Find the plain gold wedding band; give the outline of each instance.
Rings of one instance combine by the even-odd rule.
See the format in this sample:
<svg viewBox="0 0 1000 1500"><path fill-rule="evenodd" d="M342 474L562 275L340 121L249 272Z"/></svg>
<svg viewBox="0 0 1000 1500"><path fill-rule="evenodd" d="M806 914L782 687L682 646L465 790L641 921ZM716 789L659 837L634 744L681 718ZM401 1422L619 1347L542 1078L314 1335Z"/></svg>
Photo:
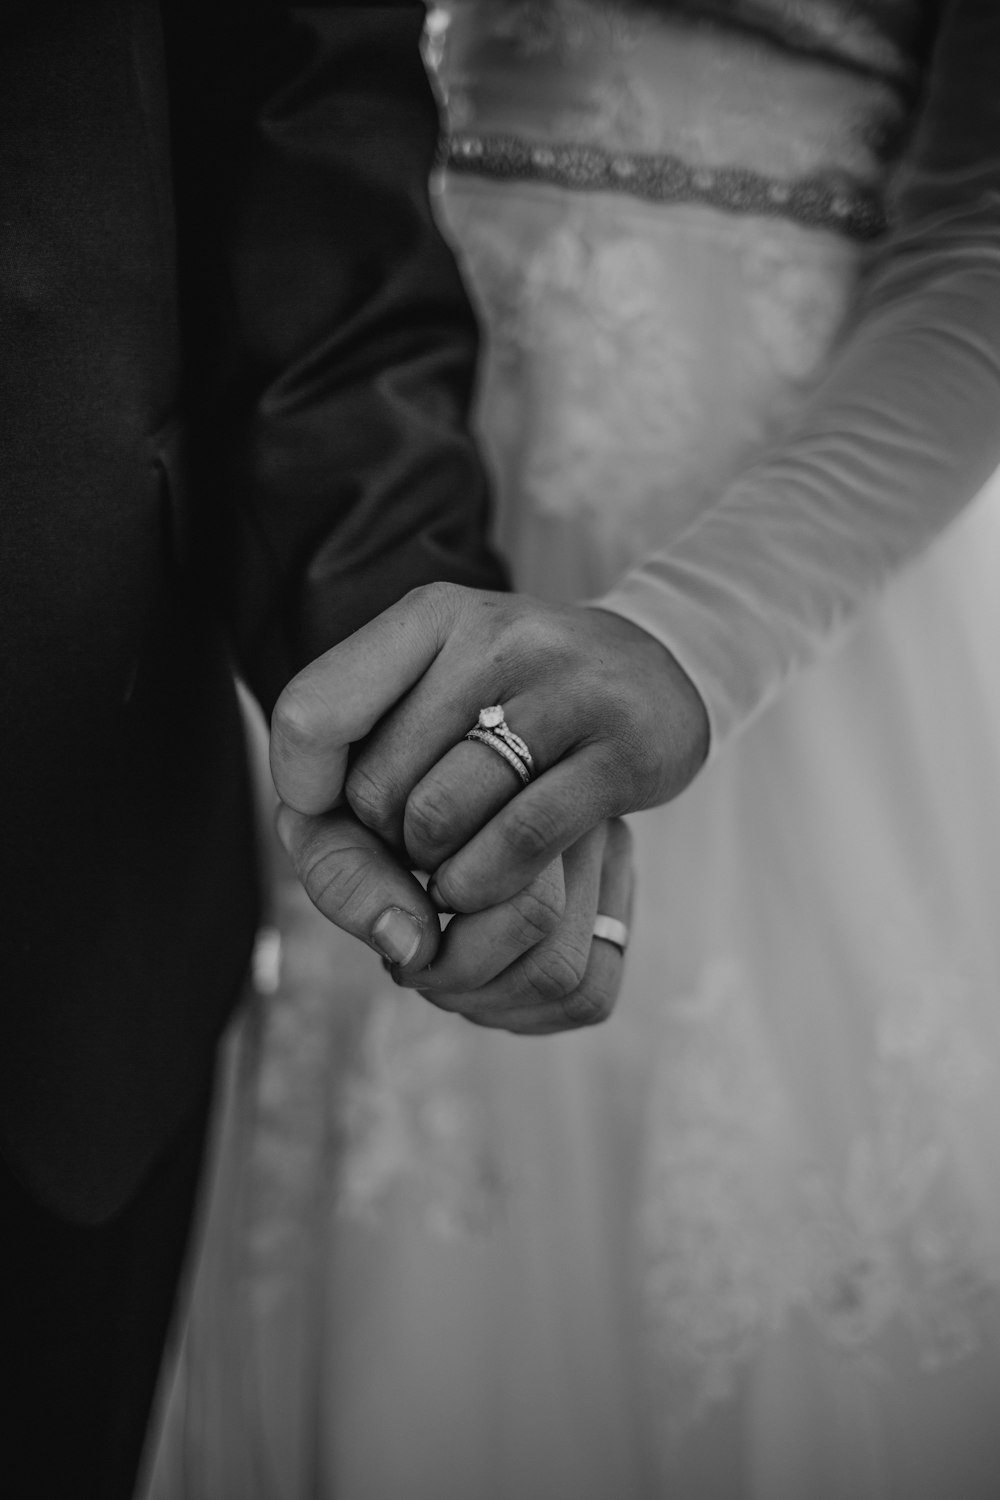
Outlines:
<svg viewBox="0 0 1000 1500"><path fill-rule="evenodd" d="M608 915L598 913L595 918L593 930L593 938L603 940L610 943L616 947L624 954L627 948L629 939L629 929L625 923Z"/></svg>

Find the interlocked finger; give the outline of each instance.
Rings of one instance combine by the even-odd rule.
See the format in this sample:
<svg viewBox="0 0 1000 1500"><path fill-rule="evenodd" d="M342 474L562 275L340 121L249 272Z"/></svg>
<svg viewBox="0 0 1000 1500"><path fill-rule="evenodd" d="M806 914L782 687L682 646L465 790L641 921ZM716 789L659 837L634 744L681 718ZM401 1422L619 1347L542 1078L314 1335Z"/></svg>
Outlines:
<svg viewBox="0 0 1000 1500"><path fill-rule="evenodd" d="M478 913L454 919L446 928L433 963L421 972L410 967L404 974L393 975L405 986L425 990L431 999L441 994L480 992L562 926L567 901L562 860L554 862L525 888L508 901Z"/></svg>
<svg viewBox="0 0 1000 1500"><path fill-rule="evenodd" d="M613 1006L621 984L633 904L634 872L632 862L632 837L627 825L621 819L611 819L607 825L607 841L603 859L595 920L587 966L581 983L571 1002L571 1008L585 1025L587 1019L602 1021L608 1013L608 996ZM600 934L608 927L615 932L615 939L610 941Z"/></svg>
<svg viewBox="0 0 1000 1500"><path fill-rule="evenodd" d="M459 849L524 788L526 781L514 762L527 763L503 738L492 745L487 737L493 732L474 726L475 739L464 738L444 754L409 793L404 814L404 841L407 855L415 867L432 871ZM538 758L531 750L528 779L538 771ZM542 735L534 736L537 745Z"/></svg>
<svg viewBox="0 0 1000 1500"><path fill-rule="evenodd" d="M526 1034L543 1034L597 1023L610 1015L621 983L622 954L609 944L592 942L594 920L600 903L627 914L631 889L630 841L623 824L599 825L566 851L563 862L566 895L564 916L551 933L542 937L501 973L472 992L451 987L451 975L460 971L462 950L476 938L478 916L457 916L447 928L442 944L442 964L434 963L426 973L411 972L406 979L439 1007L460 1013L480 1025Z"/></svg>
<svg viewBox="0 0 1000 1500"><path fill-rule="evenodd" d="M537 1019L531 1028L532 1034L546 1034L598 1024L610 1017L618 998L625 969L625 954L622 948L592 936L586 966L578 988L562 999L562 1014ZM607 839L603 853L597 911L628 927L631 918L633 891L632 840L627 826L618 818L606 823Z"/></svg>
<svg viewBox="0 0 1000 1500"><path fill-rule="evenodd" d="M457 732L453 715L447 722L452 742L441 746L441 712L431 712L442 689L433 668L395 714L391 714L356 754L347 782L347 799L363 821L394 846L401 833L407 859L416 868L431 871L462 846L525 786L525 781L563 754L569 743L565 721L551 718L542 723L525 700L516 696L503 706L503 721L481 719L483 704L467 710ZM464 687L456 692L466 701L470 691ZM465 738L470 731L479 738Z"/></svg>
<svg viewBox="0 0 1000 1500"><path fill-rule="evenodd" d="M503 901L596 825L622 811L619 786L608 771L607 754L590 745L573 751L512 798L506 799L488 823L472 831L467 842L437 866L429 891L439 910L475 911ZM460 785L453 763L459 747L435 767L432 776L448 777L451 788Z"/></svg>

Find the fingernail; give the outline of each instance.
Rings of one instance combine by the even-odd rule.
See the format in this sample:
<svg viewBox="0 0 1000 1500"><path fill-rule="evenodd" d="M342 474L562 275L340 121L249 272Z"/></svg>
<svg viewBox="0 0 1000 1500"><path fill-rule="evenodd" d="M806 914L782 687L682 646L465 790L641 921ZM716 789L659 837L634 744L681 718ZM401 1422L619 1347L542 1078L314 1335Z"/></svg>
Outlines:
<svg viewBox="0 0 1000 1500"><path fill-rule="evenodd" d="M380 953L395 965L405 965L413 958L420 944L422 929L420 921L410 913L400 908L391 907L384 911L373 926L371 940Z"/></svg>

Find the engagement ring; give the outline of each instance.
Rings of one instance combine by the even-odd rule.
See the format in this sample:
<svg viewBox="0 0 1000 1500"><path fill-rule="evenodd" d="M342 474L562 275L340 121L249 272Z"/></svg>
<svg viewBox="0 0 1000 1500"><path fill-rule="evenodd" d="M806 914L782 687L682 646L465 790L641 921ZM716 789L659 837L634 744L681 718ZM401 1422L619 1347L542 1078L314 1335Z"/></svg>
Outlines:
<svg viewBox="0 0 1000 1500"><path fill-rule="evenodd" d="M493 750L510 765L525 786L532 780L534 773L534 761L527 743L507 726L502 706L492 705L479 710L477 725L464 736L468 740L483 743Z"/></svg>

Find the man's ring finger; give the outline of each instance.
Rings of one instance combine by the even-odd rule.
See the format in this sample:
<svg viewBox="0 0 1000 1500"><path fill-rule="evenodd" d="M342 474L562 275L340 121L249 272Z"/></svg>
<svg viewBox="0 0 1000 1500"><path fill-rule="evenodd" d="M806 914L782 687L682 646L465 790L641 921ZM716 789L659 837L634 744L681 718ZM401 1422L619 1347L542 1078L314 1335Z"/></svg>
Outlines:
<svg viewBox="0 0 1000 1500"><path fill-rule="evenodd" d="M624 956L629 942L629 929L625 923L613 917L599 912L595 918L592 937L608 942L617 948Z"/></svg>

